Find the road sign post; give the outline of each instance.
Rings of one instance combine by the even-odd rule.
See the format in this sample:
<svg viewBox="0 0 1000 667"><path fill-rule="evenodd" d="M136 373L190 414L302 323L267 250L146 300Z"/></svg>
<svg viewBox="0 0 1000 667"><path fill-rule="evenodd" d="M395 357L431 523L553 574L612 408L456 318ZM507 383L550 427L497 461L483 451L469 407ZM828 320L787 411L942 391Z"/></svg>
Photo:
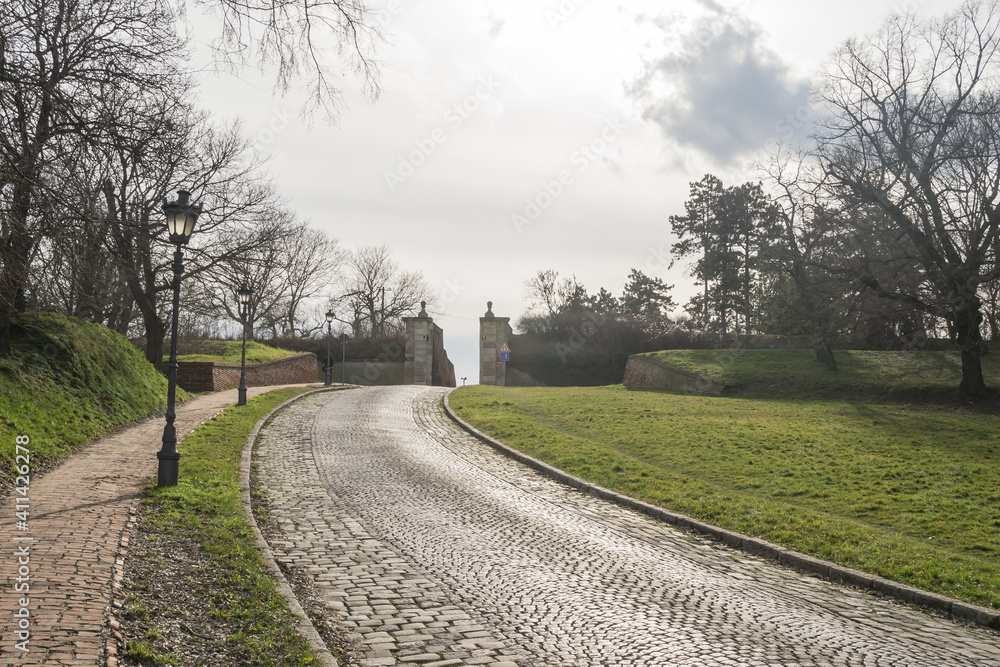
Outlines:
<svg viewBox="0 0 1000 667"><path fill-rule="evenodd" d="M507 342L503 341L498 351L498 360L503 363L503 386L506 386L506 367L507 363L510 359L510 349Z"/></svg>

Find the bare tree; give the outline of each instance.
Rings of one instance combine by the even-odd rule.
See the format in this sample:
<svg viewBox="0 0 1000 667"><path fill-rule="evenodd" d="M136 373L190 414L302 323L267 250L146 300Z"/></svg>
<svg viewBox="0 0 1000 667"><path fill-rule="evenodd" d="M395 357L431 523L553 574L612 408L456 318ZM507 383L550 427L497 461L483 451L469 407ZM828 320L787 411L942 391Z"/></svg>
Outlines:
<svg viewBox="0 0 1000 667"><path fill-rule="evenodd" d="M11 317L26 308L32 261L50 230L44 226L54 218L42 212L45 189L58 185L47 178L47 169L63 150L79 148L79 142L65 142L58 139L72 135L88 140L102 120L97 112L102 95L111 87L128 87L156 92L169 82L169 73L164 73L163 64L175 60L177 39L171 39L173 19L165 3L128 0L11 0L0 14L0 356L7 353Z"/></svg>
<svg viewBox="0 0 1000 667"><path fill-rule="evenodd" d="M174 100L137 96L132 100L117 100L117 113L109 113L106 140L95 146L91 170L85 176L96 182L96 186L81 185L84 192L91 187L102 192L109 251L122 272L143 323L146 342L145 357L152 363L160 365L169 316L166 299L171 289L171 250L161 212L164 195L178 188L190 190L203 207L196 233L185 253L185 279L188 286L218 265L242 260L258 246L277 242L283 234L283 219L274 214L279 202L271 184L260 176L261 163L254 157L238 123L220 128L213 126L206 115Z"/></svg>
<svg viewBox="0 0 1000 667"><path fill-rule="evenodd" d="M529 300L530 309L542 309L546 317L550 319L557 315L562 306L559 285L559 272L551 270L538 270L536 275L525 282L524 297Z"/></svg>
<svg viewBox="0 0 1000 667"><path fill-rule="evenodd" d="M129 334L134 312L134 300L125 282L125 277L116 261L109 261L107 222L95 207L91 207L88 217L92 224L83 224L80 220L64 219L59 225L53 224L53 232L41 240L33 276L29 307L35 310L54 310L105 325L123 335Z"/></svg>
<svg viewBox="0 0 1000 667"><path fill-rule="evenodd" d="M282 284L281 289L282 299L274 309L282 330L282 335L307 337L317 330L317 326L307 326L302 314L304 304L329 291L331 284L336 281L338 269L344 260L344 253L340 250L338 242L327 235L324 231L311 227L306 223L298 223L279 245L279 260L281 267Z"/></svg>
<svg viewBox="0 0 1000 667"><path fill-rule="evenodd" d="M781 148L769 157L769 162L760 166L774 195L775 211L780 231L776 245L769 253L778 263L782 272L790 278L794 296L785 299L784 305L794 318L801 320L812 335L817 360L825 363L829 370L835 371L839 368L831 345L847 322L851 289L838 279L843 265L838 265L839 252L851 241L838 233L840 228L835 215L828 210L817 186L816 174L811 173L809 162Z"/></svg>
<svg viewBox="0 0 1000 667"><path fill-rule="evenodd" d="M254 63L277 65L276 86L281 93L287 91L292 81L302 76L308 79L311 93L305 113L321 108L329 119L336 120L343 106L342 92L335 81L341 74L333 69L351 69L362 78L363 88L369 99L377 99L379 92L379 65L374 56L375 48L385 40L378 29L376 13L363 0L265 0L251 4L241 0L199 0L199 4L216 11L222 18L222 32L215 49L225 63L233 67ZM335 50L337 57L333 63L324 52L326 44Z"/></svg>
<svg viewBox="0 0 1000 667"><path fill-rule="evenodd" d="M931 288L924 293L886 285L874 274L860 276L865 284L883 298L892 299L947 320L955 332L962 359L961 393L978 398L987 392L979 360L982 351L980 286L998 279L998 270L989 251L996 246L1000 223L1000 96L995 77L1000 39L1000 11L995 1L967 0L958 11L939 20L922 22L913 13L892 17L875 36L847 41L837 52L820 93L828 111L817 137L815 156L824 173L824 189L847 205L874 206L885 215L872 224L885 224L884 235L907 240L921 273L919 283Z"/></svg>
<svg viewBox="0 0 1000 667"><path fill-rule="evenodd" d="M289 211L276 210L268 219L278 222L282 232L269 242L259 244L231 259L214 264L209 270L198 299L201 311L208 317L224 317L228 320L239 320L239 307L235 291L245 282L251 291L246 328L247 337L252 338L257 327L269 329L273 338L290 337L308 337L320 327L313 322L307 305L332 297L338 265L343 255L336 241L323 232L295 219ZM258 233L248 229L243 232L259 238Z"/></svg>
<svg viewBox="0 0 1000 667"><path fill-rule="evenodd" d="M221 246L216 250L228 258L208 267L202 280L195 283L195 291L188 303L205 318L232 322L240 320L240 306L236 292L244 283L250 288L251 294L244 326L247 338L252 339L260 326L268 326L272 313L277 310L283 297L280 259L281 234L291 234L294 222L291 212L275 209L259 220L252 220L239 231L220 240ZM267 239L267 242L253 244L253 239ZM266 229L276 225L277 229ZM229 248L234 245L232 253Z"/></svg>
<svg viewBox="0 0 1000 667"><path fill-rule="evenodd" d="M346 260L344 283L346 289L340 309L346 308L355 315L352 324L356 337L366 333L373 338L382 338L392 329L398 330L401 325L400 318L415 311L421 300L426 300L429 290L421 272L401 270L387 245L361 247L351 253Z"/></svg>
<svg viewBox="0 0 1000 667"><path fill-rule="evenodd" d="M591 304L585 286L579 283L575 275L571 277L559 279L559 272L551 270L538 270L535 276L526 281L524 285L524 296L529 302L530 309L540 309L544 311L541 317L551 325L557 315L568 310L582 311L590 308ZM529 311L526 317L530 319L539 317Z"/></svg>

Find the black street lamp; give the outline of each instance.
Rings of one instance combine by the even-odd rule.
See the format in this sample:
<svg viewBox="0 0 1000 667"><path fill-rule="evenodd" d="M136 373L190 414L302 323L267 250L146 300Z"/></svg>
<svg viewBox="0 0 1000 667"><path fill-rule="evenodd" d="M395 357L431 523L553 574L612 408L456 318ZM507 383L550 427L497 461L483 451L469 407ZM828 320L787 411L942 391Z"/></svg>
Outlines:
<svg viewBox="0 0 1000 667"><path fill-rule="evenodd" d="M245 365L246 367L246 326L251 296L251 290L244 281L237 293L239 304L239 312L242 329L242 347L241 370L240 382L238 392L238 400L237 405L242 406L246 405L247 399Z"/></svg>
<svg viewBox="0 0 1000 667"><path fill-rule="evenodd" d="M343 332L340 336L340 343L342 350L342 383L346 385L346 347L349 342L349 335Z"/></svg>
<svg viewBox="0 0 1000 667"><path fill-rule="evenodd" d="M158 463L158 486L176 486L178 479L179 461L180 455L176 450L175 407L175 394L178 364L177 359L177 348L180 288L183 271L183 257L181 246L187 245L202 207L189 202L190 193L179 189L177 201L173 202L164 201L163 208L165 215L170 242L176 246L172 267L173 273L173 301L171 331L171 353L169 363L166 423L163 433L161 450L157 453Z"/></svg>
<svg viewBox="0 0 1000 667"><path fill-rule="evenodd" d="M329 387L332 383L331 377L332 373L331 362L331 344L332 322L334 318L334 313L331 311L327 311L326 315L326 319L328 326L328 346L326 364L325 385Z"/></svg>

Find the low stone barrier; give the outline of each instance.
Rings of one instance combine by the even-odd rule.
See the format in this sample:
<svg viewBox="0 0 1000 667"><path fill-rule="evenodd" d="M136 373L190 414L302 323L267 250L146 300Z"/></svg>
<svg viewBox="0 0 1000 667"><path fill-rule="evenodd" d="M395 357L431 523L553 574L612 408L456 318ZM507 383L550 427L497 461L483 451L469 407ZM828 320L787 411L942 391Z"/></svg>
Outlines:
<svg viewBox="0 0 1000 667"><path fill-rule="evenodd" d="M347 383L366 386L385 385L399 385L404 384L404 361L388 361L376 359L370 360L352 360L346 362L346 373L344 365L338 360L332 365L331 381L337 383L343 381ZM324 371L320 362L319 373L320 380L325 381Z"/></svg>
<svg viewBox="0 0 1000 667"><path fill-rule="evenodd" d="M246 366L246 383L247 387L317 382L317 356L313 353L302 353L284 359ZM188 391L216 391L239 386L241 368L240 364L229 364L213 362L182 362L178 364L177 385Z"/></svg>
<svg viewBox="0 0 1000 667"><path fill-rule="evenodd" d="M623 382L624 386L657 389L664 389L687 393L717 395L731 387L725 384L707 379L686 371L668 366L646 356L638 355L632 355L628 359Z"/></svg>

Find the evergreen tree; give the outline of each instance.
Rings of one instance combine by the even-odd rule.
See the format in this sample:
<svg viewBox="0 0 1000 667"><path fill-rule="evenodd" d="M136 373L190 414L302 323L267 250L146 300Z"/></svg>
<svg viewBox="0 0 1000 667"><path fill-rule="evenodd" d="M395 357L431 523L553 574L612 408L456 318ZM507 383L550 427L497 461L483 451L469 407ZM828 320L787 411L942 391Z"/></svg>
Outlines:
<svg viewBox="0 0 1000 667"><path fill-rule="evenodd" d="M674 307L674 303L669 293L673 286L667 285L659 278L651 277L636 269L632 269L627 280L620 303L620 309L623 314L646 318L662 318Z"/></svg>

